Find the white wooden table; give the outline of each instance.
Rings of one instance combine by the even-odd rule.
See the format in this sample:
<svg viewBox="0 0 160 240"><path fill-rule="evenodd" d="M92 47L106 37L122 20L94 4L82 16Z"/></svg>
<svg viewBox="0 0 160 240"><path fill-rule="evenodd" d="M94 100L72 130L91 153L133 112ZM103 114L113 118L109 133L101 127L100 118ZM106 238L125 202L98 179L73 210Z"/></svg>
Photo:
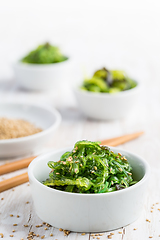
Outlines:
<svg viewBox="0 0 160 240"><path fill-rule="evenodd" d="M108 235L113 232L112 239L117 240L145 240L151 238L155 240L160 238L160 209L160 181L160 106L160 101L158 85L149 86L149 79L146 80L136 111L132 113L123 120L111 121L96 121L88 119L81 114L77 108L74 98L69 89L61 89L56 93L37 93L21 90L14 81L8 82L0 83L0 101L5 100L37 101L52 105L59 111L62 116L62 122L53 139L44 147L44 151L51 149L57 149L62 147L73 146L77 140L85 139L93 141L110 138L133 132L142 131L146 132L142 136L119 147L133 152L143 157L147 160L151 167L152 172L148 189L147 196L141 216L138 220L126 227L109 232L106 232L102 235L93 236L89 233L84 234L71 232L68 236L64 236L64 233L53 227L46 227L43 223L36 215L33 204L30 190L30 186L26 183L13 189L0 193L0 233L2 233L4 239L27 239L29 232L34 232L37 236L32 237L35 239L42 239L42 235L46 239L90 240L94 239L108 239ZM0 181L27 171L24 169L15 172L0 176ZM1 160L0 165L6 162L13 161L13 159ZM44 225L40 227L35 227L40 224ZM148 93L150 97L148 99Z"/></svg>

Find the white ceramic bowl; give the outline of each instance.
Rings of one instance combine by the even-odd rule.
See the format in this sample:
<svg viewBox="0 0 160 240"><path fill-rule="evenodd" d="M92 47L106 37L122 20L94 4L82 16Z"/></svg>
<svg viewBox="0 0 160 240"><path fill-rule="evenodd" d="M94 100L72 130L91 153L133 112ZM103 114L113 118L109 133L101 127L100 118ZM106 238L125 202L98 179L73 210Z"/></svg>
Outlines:
<svg viewBox="0 0 160 240"><path fill-rule="evenodd" d="M110 148L115 152L120 152L127 157L133 169L133 178L139 182L134 185L129 187L129 188L109 193L93 194L81 194L65 192L53 189L42 184L41 182L47 179L51 170L47 165L48 160L58 161L61 155L66 151L70 150L72 148L49 152L48 154L42 155L33 160L29 166L28 171L32 195L36 212L41 219L55 227L78 232L96 232L107 231L119 228L129 224L136 220L142 212L146 193L149 174L149 167L146 161L140 157L126 151L115 148Z"/></svg>
<svg viewBox="0 0 160 240"><path fill-rule="evenodd" d="M56 88L56 87L62 85L64 80L65 81L67 77L71 75L70 70L71 72L72 62L69 58L68 60L58 63L48 64L29 64L21 62L18 62L13 65L16 80L20 86L26 89L31 90L48 90Z"/></svg>
<svg viewBox="0 0 160 240"><path fill-rule="evenodd" d="M28 136L19 138L11 139L0 140L0 157L14 157L33 153L40 150L54 135L54 134L58 127L61 121L61 117L57 110L44 106L35 105L27 103L0 103L0 118L3 117L7 118L20 119L26 120L30 122L36 126L42 128L43 130L44 131Z"/></svg>
<svg viewBox="0 0 160 240"><path fill-rule="evenodd" d="M79 86L78 87L74 87L73 90L79 108L83 114L90 118L96 119L99 120L114 120L124 118L132 111L135 110L133 109L137 106L136 104L138 100L140 88L138 82L135 88L121 92L115 93L116 94L102 93L96 93L88 91L81 90Z"/></svg>

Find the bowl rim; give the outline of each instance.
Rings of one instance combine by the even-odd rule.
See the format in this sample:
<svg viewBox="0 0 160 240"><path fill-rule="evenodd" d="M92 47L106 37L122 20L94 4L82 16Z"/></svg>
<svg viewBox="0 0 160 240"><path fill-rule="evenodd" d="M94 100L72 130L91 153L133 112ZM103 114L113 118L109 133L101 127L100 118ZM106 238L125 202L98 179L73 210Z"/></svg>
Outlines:
<svg viewBox="0 0 160 240"><path fill-rule="evenodd" d="M72 60L71 57L68 57L67 59L61 62L53 63L45 63L41 64L35 63L26 63L21 61L21 59L20 59L17 61L13 63L13 67L15 68L19 67L17 68L30 68L28 67L35 68L33 67L38 68L40 68L38 69L43 68L50 68L54 66L66 65L66 63L72 62L70 61Z"/></svg>
<svg viewBox="0 0 160 240"><path fill-rule="evenodd" d="M139 92L140 89L141 91L141 83L139 81L135 80L134 80L136 83L137 84L134 88L123 91L118 92L114 93L97 92L88 91L81 89L80 88L81 85L79 83L77 86L73 86L73 90L77 95L77 93L82 95L85 96L99 98L111 98L124 97Z"/></svg>
<svg viewBox="0 0 160 240"><path fill-rule="evenodd" d="M64 194L77 196L82 197L80 196L86 197L93 196L97 197L109 195L108 196L119 194L123 194L124 191L131 191L140 186L149 178L150 174L150 167L147 161L141 157L129 151L126 151L120 148L112 147L109 146L110 149L114 151L115 150L118 152L126 153L130 154L137 158L142 162L143 162L145 171L144 175L140 181L139 181L135 184L128 187L129 188L121 189L120 191L116 191L104 193L74 193L62 191L52 188L48 187L44 185L39 181L38 181L34 175L32 170L33 170L35 163L36 165L39 160L44 160L44 158L52 154L60 153L60 152L64 151L69 151L74 148L73 147L61 148L57 150L53 150L48 152L49 153L42 154L34 159L34 160L29 164L28 169L29 182L30 180L36 183L41 188L42 188L47 191Z"/></svg>
<svg viewBox="0 0 160 240"><path fill-rule="evenodd" d="M42 137L42 136L47 134L51 131L52 131L57 128L60 124L61 120L61 116L59 112L54 108L52 108L48 106L44 106L44 105L22 102L2 102L0 105L6 104L11 105L22 105L34 107L39 108L46 110L51 113L51 114L55 116L55 121L51 126L46 129L42 130L42 131L28 136L16 138L8 139L4 139L0 140L0 144L18 143L21 142L21 143L29 140L33 140L37 138L38 137Z"/></svg>

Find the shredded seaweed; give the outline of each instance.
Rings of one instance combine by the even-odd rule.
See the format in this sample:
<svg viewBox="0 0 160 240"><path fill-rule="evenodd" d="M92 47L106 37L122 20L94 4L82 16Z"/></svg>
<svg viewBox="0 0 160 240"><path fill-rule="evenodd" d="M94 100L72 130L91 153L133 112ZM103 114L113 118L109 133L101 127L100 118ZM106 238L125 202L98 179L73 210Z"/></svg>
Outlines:
<svg viewBox="0 0 160 240"><path fill-rule="evenodd" d="M48 162L48 165L52 170L47 180L42 183L49 187L60 190L69 192L80 193L102 193L111 192L122 189L126 188L136 183L132 177L132 168L129 163L125 156L123 156L119 153L115 153L109 149L109 147L100 145L100 142L93 142L85 140L76 142L74 147L71 152L65 152L57 162L51 161Z"/></svg>

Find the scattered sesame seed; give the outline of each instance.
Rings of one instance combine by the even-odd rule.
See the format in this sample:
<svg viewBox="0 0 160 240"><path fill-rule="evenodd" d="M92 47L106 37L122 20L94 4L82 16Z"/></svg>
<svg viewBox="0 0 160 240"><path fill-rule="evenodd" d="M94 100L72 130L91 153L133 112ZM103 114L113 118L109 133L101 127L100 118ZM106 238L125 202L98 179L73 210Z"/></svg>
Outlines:
<svg viewBox="0 0 160 240"><path fill-rule="evenodd" d="M63 231L63 229L61 228L59 228L59 231Z"/></svg>
<svg viewBox="0 0 160 240"><path fill-rule="evenodd" d="M154 209L154 207L151 207L151 209Z"/></svg>
<svg viewBox="0 0 160 240"><path fill-rule="evenodd" d="M110 235L114 235L114 233L110 233Z"/></svg>
<svg viewBox="0 0 160 240"><path fill-rule="evenodd" d="M149 236L149 238L153 238L153 236Z"/></svg>
<svg viewBox="0 0 160 240"><path fill-rule="evenodd" d="M131 175L133 174L129 172L126 174Z"/></svg>
<svg viewBox="0 0 160 240"><path fill-rule="evenodd" d="M17 219L18 218L21 216L17 215Z"/></svg>
<svg viewBox="0 0 160 240"><path fill-rule="evenodd" d="M46 228L45 226L44 230L48 230L47 226Z"/></svg>
<svg viewBox="0 0 160 240"><path fill-rule="evenodd" d="M12 191L15 191L15 189L12 189Z"/></svg>
<svg viewBox="0 0 160 240"><path fill-rule="evenodd" d="M27 185L28 186L30 186L29 182Z"/></svg>
<svg viewBox="0 0 160 240"><path fill-rule="evenodd" d="M112 235L108 235L108 239L112 239Z"/></svg>
<svg viewBox="0 0 160 240"><path fill-rule="evenodd" d="M13 237L15 235L10 235L8 236Z"/></svg>
<svg viewBox="0 0 160 240"><path fill-rule="evenodd" d="M50 235L51 236L53 236L52 232Z"/></svg>
<svg viewBox="0 0 160 240"><path fill-rule="evenodd" d="M83 235L85 235L85 233L80 234Z"/></svg>
<svg viewBox="0 0 160 240"><path fill-rule="evenodd" d="M39 234L35 235L38 237L39 237Z"/></svg>
<svg viewBox="0 0 160 240"><path fill-rule="evenodd" d="M75 160L75 163L79 163L78 159L76 162Z"/></svg>
<svg viewBox="0 0 160 240"><path fill-rule="evenodd" d="M58 175L61 174L57 172L56 174Z"/></svg>
<svg viewBox="0 0 160 240"><path fill-rule="evenodd" d="M152 213L154 211L151 210L150 212Z"/></svg>
<svg viewBox="0 0 160 240"><path fill-rule="evenodd" d="M82 167L82 164L79 165Z"/></svg>
<svg viewBox="0 0 160 240"><path fill-rule="evenodd" d="M105 234L102 233L100 234L99 235L99 236L103 236Z"/></svg>
<svg viewBox="0 0 160 240"><path fill-rule="evenodd" d="M117 154L120 156L122 156L122 154L120 153Z"/></svg>
<svg viewBox="0 0 160 240"><path fill-rule="evenodd" d="M100 237L97 237L97 239L100 239Z"/></svg>
<svg viewBox="0 0 160 240"><path fill-rule="evenodd" d="M159 204L159 202L156 202L156 204Z"/></svg>
<svg viewBox="0 0 160 240"><path fill-rule="evenodd" d="M150 220L148 219L145 220L148 222L150 222Z"/></svg>
<svg viewBox="0 0 160 240"><path fill-rule="evenodd" d="M45 235L41 236L41 239L44 239L45 237Z"/></svg>
<svg viewBox="0 0 160 240"><path fill-rule="evenodd" d="M95 236L95 234L91 234L91 236Z"/></svg>
<svg viewBox="0 0 160 240"><path fill-rule="evenodd" d="M17 224L13 224L13 226L17 226Z"/></svg>
<svg viewBox="0 0 160 240"><path fill-rule="evenodd" d="M137 228L132 229L135 230L137 230Z"/></svg>
<svg viewBox="0 0 160 240"><path fill-rule="evenodd" d="M28 201L25 203L28 204L30 202Z"/></svg>
<svg viewBox="0 0 160 240"><path fill-rule="evenodd" d="M97 170L97 168L98 167L94 166L94 169Z"/></svg>
<svg viewBox="0 0 160 240"><path fill-rule="evenodd" d="M10 214L10 217L13 217L13 214Z"/></svg>
<svg viewBox="0 0 160 240"><path fill-rule="evenodd" d="M12 231L13 232L15 232L14 228Z"/></svg>
<svg viewBox="0 0 160 240"><path fill-rule="evenodd" d="M93 236L93 239L95 239L95 236Z"/></svg>
<svg viewBox="0 0 160 240"><path fill-rule="evenodd" d="M99 236L99 234L95 234L95 236Z"/></svg>
<svg viewBox="0 0 160 240"><path fill-rule="evenodd" d="M24 240L22 237L21 240Z"/></svg>
<svg viewBox="0 0 160 240"><path fill-rule="evenodd" d="M122 234L122 232L120 231L117 233Z"/></svg>
<svg viewBox="0 0 160 240"><path fill-rule="evenodd" d="M28 225L24 225L24 227L28 227Z"/></svg>
<svg viewBox="0 0 160 240"><path fill-rule="evenodd" d="M160 208L157 209L160 211Z"/></svg>
<svg viewBox="0 0 160 240"><path fill-rule="evenodd" d="M46 224L46 222L43 222L43 224Z"/></svg>
<svg viewBox="0 0 160 240"><path fill-rule="evenodd" d="M4 200L4 198L1 198L1 200Z"/></svg>
<svg viewBox="0 0 160 240"><path fill-rule="evenodd" d="M3 233L0 233L1 238L3 238L4 237Z"/></svg>

